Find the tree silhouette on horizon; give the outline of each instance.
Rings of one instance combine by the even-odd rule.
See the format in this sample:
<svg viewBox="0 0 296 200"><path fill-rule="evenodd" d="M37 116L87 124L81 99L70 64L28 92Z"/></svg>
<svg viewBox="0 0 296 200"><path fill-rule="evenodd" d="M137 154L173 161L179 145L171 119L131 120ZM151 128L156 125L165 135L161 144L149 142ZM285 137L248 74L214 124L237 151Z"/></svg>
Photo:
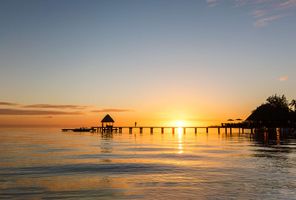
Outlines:
<svg viewBox="0 0 296 200"><path fill-rule="evenodd" d="M290 104L285 96L286 95L279 95L275 94L267 98L265 103L262 104L253 111L251 115L247 118L247 121L251 122L256 126L262 126L273 127L280 126L278 127L285 126L287 127L292 125L295 126L296 124L295 114L296 112L292 110L289 106L293 106L295 111L296 109L296 101L292 100Z"/></svg>

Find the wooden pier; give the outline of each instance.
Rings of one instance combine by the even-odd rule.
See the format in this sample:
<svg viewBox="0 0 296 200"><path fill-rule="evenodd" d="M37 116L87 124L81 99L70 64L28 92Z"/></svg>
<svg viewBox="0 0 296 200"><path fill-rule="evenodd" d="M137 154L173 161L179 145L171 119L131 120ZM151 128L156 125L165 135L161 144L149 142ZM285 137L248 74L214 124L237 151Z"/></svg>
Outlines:
<svg viewBox="0 0 296 200"><path fill-rule="evenodd" d="M169 126L136 126L138 127L132 126L115 126L113 127L91 127L92 132L105 133L122 133L124 129L129 131L126 131L130 134L137 133L143 134L144 130L149 130L150 134L153 134L156 130L163 134L167 132L173 133L174 134L178 129L182 129L183 133L185 134L187 130L191 130L195 133L193 134L203 133L201 132L209 133L210 128L211 129L216 129L218 134L222 133L221 132L221 129L224 129L224 133L228 133L232 134L233 130L234 129L238 129L238 132L244 134L246 129L251 131L249 132L253 134L254 128L231 127L219 126L202 126L194 127L196 126L191 127L187 127Z"/></svg>
<svg viewBox="0 0 296 200"><path fill-rule="evenodd" d="M187 130L192 130L188 132L194 132L195 136L199 133L204 133L208 134L210 129L217 129L216 133L221 134L221 129L224 134L228 134L232 135L234 128L236 133L241 134L248 134L255 135L258 133L264 133L264 135L269 134L269 132L274 132L275 128L276 128L277 132L281 132L281 127L267 127L258 126L258 124L254 123L247 122L233 123L222 123L221 125L211 126L193 126L189 127L171 126L137 126L137 123L135 123L135 126L114 126L114 121L108 113L101 121L102 125L100 126L96 126L88 128L86 127L74 128L70 128L62 129L63 132L73 131L74 132L83 132L100 133L104 134L123 133L124 128L126 133L132 134L135 133L143 134L145 128L151 135L155 132L163 134L166 133L170 133L175 134L177 128L177 133L181 133L186 134ZM290 132L291 130L296 137L296 130L295 132L296 127L290 127ZM282 129L286 132L287 127L282 127Z"/></svg>

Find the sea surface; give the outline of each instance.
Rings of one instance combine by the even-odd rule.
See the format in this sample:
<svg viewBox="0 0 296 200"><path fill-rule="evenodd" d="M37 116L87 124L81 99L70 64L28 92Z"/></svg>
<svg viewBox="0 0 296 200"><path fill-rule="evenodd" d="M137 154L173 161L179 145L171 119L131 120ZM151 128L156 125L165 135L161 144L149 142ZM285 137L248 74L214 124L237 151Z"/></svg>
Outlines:
<svg viewBox="0 0 296 200"><path fill-rule="evenodd" d="M170 129L161 134L158 129L154 134L150 134L148 129L141 135L137 129L131 134L124 130L122 134L105 135L88 133L61 132L60 129L32 128L15 129L4 128L0 130L0 199L125 199L248 199L296 199L296 140L259 141L247 134L240 134L235 129L232 134L219 133L213 129L208 134L202 129L196 134L188 129L185 135L181 128L173 134Z"/></svg>

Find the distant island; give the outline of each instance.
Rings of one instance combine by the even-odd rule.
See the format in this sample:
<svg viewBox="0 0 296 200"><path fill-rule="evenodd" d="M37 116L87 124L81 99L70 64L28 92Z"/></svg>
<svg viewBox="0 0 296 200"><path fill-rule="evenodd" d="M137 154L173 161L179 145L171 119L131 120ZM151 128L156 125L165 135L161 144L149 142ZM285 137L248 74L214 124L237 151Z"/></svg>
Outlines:
<svg viewBox="0 0 296 200"><path fill-rule="evenodd" d="M267 98L265 103L264 103L255 109L252 113L243 123L255 128L260 128L264 127L273 128L296 128L296 101L294 98L290 103L285 96L286 95L279 95L275 94Z"/></svg>
<svg viewBox="0 0 296 200"><path fill-rule="evenodd" d="M266 102L257 107L247 118L247 119L241 122L237 123L230 122L226 123L222 123L222 127L231 128L235 128L250 129L252 134L254 133L258 136L263 136L267 134L274 137L280 133L281 137L296 138L296 100L294 99L289 102L285 96L286 95L279 95L275 94L267 98Z"/></svg>

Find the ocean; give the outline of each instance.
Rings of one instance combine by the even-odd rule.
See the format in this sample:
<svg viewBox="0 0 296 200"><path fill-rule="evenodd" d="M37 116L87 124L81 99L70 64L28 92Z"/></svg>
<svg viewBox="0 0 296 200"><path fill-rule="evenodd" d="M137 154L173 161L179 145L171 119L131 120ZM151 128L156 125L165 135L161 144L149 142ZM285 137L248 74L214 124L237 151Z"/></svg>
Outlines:
<svg viewBox="0 0 296 200"><path fill-rule="evenodd" d="M127 129L120 133L108 134L63 132L56 128L0 128L0 199L157 199L275 199L296 199L296 139L261 141L248 134L240 134L235 129L232 134L219 133L214 129L207 133L202 130L196 134L189 130L184 134L181 128L173 134L169 129L162 135L158 129L152 135L148 130L141 134L136 130L130 135Z"/></svg>

